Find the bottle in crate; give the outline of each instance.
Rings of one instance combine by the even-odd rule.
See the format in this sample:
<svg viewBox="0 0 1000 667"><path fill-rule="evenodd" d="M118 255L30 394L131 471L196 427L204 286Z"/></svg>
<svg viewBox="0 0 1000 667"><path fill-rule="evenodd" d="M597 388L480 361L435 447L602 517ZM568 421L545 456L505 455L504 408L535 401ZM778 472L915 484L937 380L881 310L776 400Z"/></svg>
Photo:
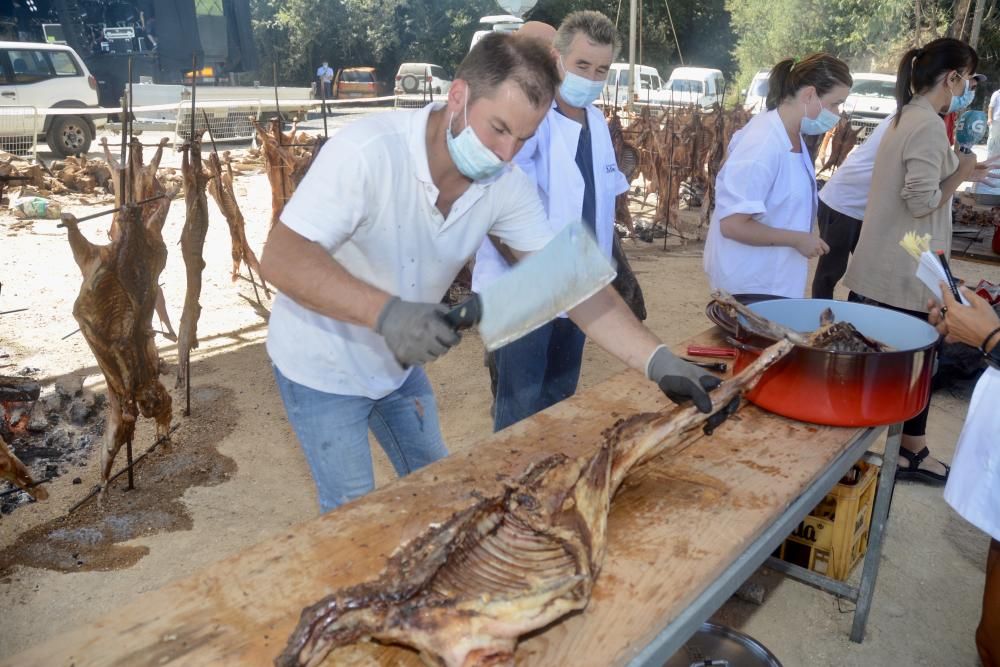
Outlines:
<svg viewBox="0 0 1000 667"><path fill-rule="evenodd" d="M776 554L779 558L837 580L845 581L866 551L879 470L877 466L861 461L852 470L799 525L779 548Z"/></svg>

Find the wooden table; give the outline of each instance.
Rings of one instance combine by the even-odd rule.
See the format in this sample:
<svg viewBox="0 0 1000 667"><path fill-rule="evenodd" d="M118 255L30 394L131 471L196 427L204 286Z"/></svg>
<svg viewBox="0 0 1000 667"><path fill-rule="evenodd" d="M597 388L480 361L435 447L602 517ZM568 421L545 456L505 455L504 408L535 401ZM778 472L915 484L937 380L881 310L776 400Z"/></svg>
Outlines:
<svg viewBox="0 0 1000 667"><path fill-rule="evenodd" d="M986 263L996 264L1000 263L1000 256L992 250L992 243L996 228L992 226L955 225L952 238L952 256L964 259Z"/></svg>
<svg viewBox="0 0 1000 667"><path fill-rule="evenodd" d="M519 475L530 463L559 450L573 456L591 451L601 431L620 417L669 406L659 390L639 374L628 370L499 434L326 515L292 527L282 534L132 601L105 618L62 634L5 661L4 665L133 667L160 665L268 665L281 650L302 609L337 588L377 577L391 551L429 525L472 503L470 490L494 493L505 476ZM711 437L697 436L681 451L668 452L633 472L615 499L609 519L607 557L588 608L521 642L517 652L518 665L661 665L762 562L862 454L882 429L827 428L788 420L747 405ZM337 649L326 664L421 665L416 653L405 649L368 644ZM863 628L877 571L882 534L872 534L854 624ZM875 510L883 526L890 493L880 493ZM718 344L718 337L707 333L688 342ZM891 480L896 458L887 451L886 472Z"/></svg>

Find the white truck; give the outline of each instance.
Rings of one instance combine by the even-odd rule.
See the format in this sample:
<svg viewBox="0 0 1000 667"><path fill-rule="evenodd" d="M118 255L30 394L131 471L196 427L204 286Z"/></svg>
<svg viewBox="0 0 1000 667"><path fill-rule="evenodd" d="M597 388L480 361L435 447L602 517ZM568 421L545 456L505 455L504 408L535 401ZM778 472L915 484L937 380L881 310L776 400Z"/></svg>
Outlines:
<svg viewBox="0 0 1000 667"><path fill-rule="evenodd" d="M871 73L852 73L853 83L850 93L842 107L844 112L849 115L852 128L859 131L858 144L867 139L882 120L896 111L896 101L895 96L896 76L891 74Z"/></svg>
<svg viewBox="0 0 1000 667"><path fill-rule="evenodd" d="M275 107L275 88L266 86L228 86L198 85L195 92L197 109L196 122L198 127L204 127L204 115L207 115L215 138L250 137L250 117L265 119L274 115ZM157 84L142 82L132 86L132 106L136 108L134 116L137 123L155 126L177 126L183 137L189 134L182 131L190 122L191 86L178 84ZM313 104L311 88L278 86L277 90L278 108L285 119L304 119ZM146 111L143 107L158 107Z"/></svg>
<svg viewBox="0 0 1000 667"><path fill-rule="evenodd" d="M706 110L716 104L721 104L726 85L724 77L721 71L717 69L694 67L679 67L674 69L666 83L658 93L652 96L653 102L665 106L696 106Z"/></svg>

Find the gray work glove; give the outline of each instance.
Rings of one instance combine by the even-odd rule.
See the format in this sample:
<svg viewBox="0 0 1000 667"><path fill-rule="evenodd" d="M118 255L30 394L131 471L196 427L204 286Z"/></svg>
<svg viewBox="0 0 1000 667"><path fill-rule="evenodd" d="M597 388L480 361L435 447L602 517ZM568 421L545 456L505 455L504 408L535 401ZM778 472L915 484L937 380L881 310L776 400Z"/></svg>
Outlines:
<svg viewBox="0 0 1000 667"><path fill-rule="evenodd" d="M712 375L674 355L664 344L656 349L647 362L646 374L649 379L655 382L668 398L678 404L690 399L701 412L708 413L712 411L712 402L707 393L721 384L721 380Z"/></svg>
<svg viewBox="0 0 1000 667"><path fill-rule="evenodd" d="M387 345L399 364L404 368L414 365L421 365L437 358L460 341L461 336L442 318L448 309L440 304L409 302L394 296L384 306L377 320L375 331L384 337Z"/></svg>

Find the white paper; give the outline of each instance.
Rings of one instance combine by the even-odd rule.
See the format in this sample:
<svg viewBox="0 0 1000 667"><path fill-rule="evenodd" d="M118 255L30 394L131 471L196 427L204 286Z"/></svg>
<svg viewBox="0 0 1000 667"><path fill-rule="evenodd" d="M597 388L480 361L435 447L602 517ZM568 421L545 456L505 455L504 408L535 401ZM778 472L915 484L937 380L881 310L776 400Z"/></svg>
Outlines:
<svg viewBox="0 0 1000 667"><path fill-rule="evenodd" d="M935 255L928 251L924 251L921 255L916 274L917 278L935 295L939 302L943 303L943 295L940 288L940 282L948 284L947 276L940 261ZM963 294L959 291L960 300L965 306L970 304Z"/></svg>

